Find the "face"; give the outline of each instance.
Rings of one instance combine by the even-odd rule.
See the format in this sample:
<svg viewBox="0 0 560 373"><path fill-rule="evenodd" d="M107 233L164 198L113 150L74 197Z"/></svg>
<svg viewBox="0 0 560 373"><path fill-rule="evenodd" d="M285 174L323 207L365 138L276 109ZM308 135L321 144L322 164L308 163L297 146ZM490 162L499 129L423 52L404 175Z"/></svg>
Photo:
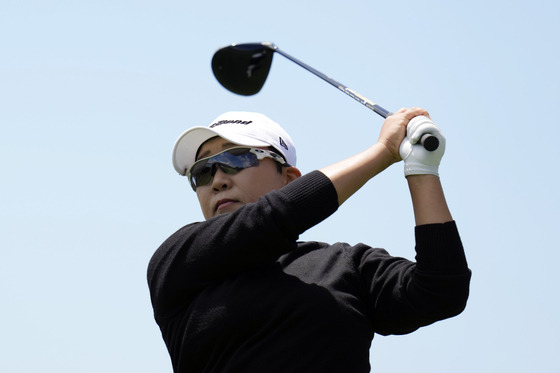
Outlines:
<svg viewBox="0 0 560 373"><path fill-rule="evenodd" d="M302 174L294 167L283 167L280 174L277 169L276 162L268 157L258 162L259 166L246 168L233 175L226 174L218 167L212 181L209 184L197 187L196 192L203 214L206 219L222 214L230 213L247 203L256 202L258 198L273 190L279 189ZM230 148L237 146L220 137L216 137L206 142L201 146L197 159L205 158Z"/></svg>

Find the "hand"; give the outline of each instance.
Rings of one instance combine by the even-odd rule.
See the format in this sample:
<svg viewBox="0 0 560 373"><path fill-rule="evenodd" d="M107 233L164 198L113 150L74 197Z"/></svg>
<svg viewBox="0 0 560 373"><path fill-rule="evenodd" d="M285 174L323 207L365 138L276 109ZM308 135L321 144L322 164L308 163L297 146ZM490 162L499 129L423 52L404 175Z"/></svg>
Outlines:
<svg viewBox="0 0 560 373"><path fill-rule="evenodd" d="M400 147L402 142L406 135L406 128L412 118L419 116L427 116L429 115L427 111L421 108L413 107L415 108L402 108L387 118L384 123L379 136L378 142L384 145L390 152L393 158L393 162L397 162L401 160Z"/></svg>
<svg viewBox="0 0 560 373"><path fill-rule="evenodd" d="M407 130L407 134L400 146L399 152L404 162L404 170L405 176L416 175L422 175L429 174L439 176L438 170L440 162L445 151L445 138L438 127L434 124L428 116L417 116L408 122ZM419 142L420 138L427 133L437 137L439 141L439 147L434 151L427 151Z"/></svg>

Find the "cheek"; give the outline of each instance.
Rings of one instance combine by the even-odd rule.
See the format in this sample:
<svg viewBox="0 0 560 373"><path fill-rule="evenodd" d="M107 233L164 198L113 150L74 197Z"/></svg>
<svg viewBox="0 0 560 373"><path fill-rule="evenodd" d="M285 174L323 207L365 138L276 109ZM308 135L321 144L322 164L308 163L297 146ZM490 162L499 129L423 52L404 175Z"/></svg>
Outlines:
<svg viewBox="0 0 560 373"><path fill-rule="evenodd" d="M197 195L197 199L198 199L201 210L205 218L208 219L211 215L211 210L209 206L209 194L204 192L206 188L202 189L203 188L199 188L196 193Z"/></svg>
<svg viewBox="0 0 560 373"><path fill-rule="evenodd" d="M266 167L262 167L247 168L243 172L239 173L235 179L235 184L238 193L243 199L245 203L251 202L255 202L262 196L274 189L278 189L282 187L280 180L281 180L281 176L275 169L271 170Z"/></svg>
<svg viewBox="0 0 560 373"><path fill-rule="evenodd" d="M258 191L258 194L263 195L273 190L279 189L284 186L284 180L282 174L278 172L275 166L272 167L268 168L267 167L266 172L261 173L257 183L253 184L256 191Z"/></svg>

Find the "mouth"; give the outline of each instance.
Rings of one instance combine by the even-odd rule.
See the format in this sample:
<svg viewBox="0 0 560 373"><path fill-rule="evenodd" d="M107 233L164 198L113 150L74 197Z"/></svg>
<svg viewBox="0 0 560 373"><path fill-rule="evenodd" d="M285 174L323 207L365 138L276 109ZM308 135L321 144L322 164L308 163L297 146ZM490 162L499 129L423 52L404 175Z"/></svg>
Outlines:
<svg viewBox="0 0 560 373"><path fill-rule="evenodd" d="M230 199L222 199L218 201L215 206L215 211L216 213L220 213L221 211L234 204L238 202L237 201Z"/></svg>

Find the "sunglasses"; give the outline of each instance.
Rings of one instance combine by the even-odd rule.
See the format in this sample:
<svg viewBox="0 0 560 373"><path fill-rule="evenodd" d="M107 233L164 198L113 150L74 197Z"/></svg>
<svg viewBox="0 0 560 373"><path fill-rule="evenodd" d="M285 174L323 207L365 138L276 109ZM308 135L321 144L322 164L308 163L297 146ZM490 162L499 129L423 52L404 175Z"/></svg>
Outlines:
<svg viewBox="0 0 560 373"><path fill-rule="evenodd" d="M243 147L234 147L221 152L209 157L198 160L191 166L188 172L188 178L192 188L195 192L197 187L209 184L212 180L219 166L221 171L229 175L233 175L244 169L257 166L260 160L266 158L270 158L282 165L288 165L283 157L271 151L257 148Z"/></svg>

